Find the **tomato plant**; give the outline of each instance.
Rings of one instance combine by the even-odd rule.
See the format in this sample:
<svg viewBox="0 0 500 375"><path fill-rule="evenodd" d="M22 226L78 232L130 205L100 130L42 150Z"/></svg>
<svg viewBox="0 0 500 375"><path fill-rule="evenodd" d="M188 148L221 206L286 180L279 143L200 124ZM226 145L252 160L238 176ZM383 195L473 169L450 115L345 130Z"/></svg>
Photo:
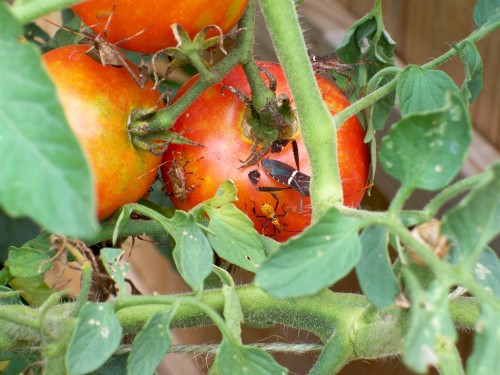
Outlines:
<svg viewBox="0 0 500 375"><path fill-rule="evenodd" d="M257 230L282 241L302 231L311 221L310 197L303 196L297 191L277 182L263 169L260 163L242 168L242 161L251 153L252 143L248 133L247 117L248 113L246 105L237 95L222 87L231 86L245 95L250 95L250 88L242 67L237 66L219 82L208 89L189 106L176 122L173 129L188 138L205 146L171 145L164 155L162 173L168 191L176 207L184 210L188 210L215 195L216 190L224 180L230 179L234 182L238 192L238 200L234 203L252 219ZM356 117L352 117L339 128L337 143L345 206L358 207L364 194L368 176L370 158L367 144L363 143L365 134ZM317 81L324 101L333 115L350 105L338 88L324 77L318 76ZM179 199L175 196L174 187L168 176L174 159L183 166L186 179L186 187L189 191L185 199ZM274 76L277 82L276 96L283 94L292 97L281 68L277 63L258 62L259 66L264 68ZM298 130L294 136L297 142L300 171L310 176L309 159L300 132ZM296 168L292 146L288 144L281 152L267 155L272 160L278 160ZM249 172L255 169L259 170L261 175L258 186L283 188L283 191L274 191L277 201L269 192L257 190L249 178ZM260 210L263 203L270 204L276 212L278 221L283 226L279 231ZM177 97L182 96L199 77L194 77L179 90Z"/></svg>
<svg viewBox="0 0 500 375"><path fill-rule="evenodd" d="M88 25L97 33L102 33L105 29L107 41L114 43L121 41L120 46L132 51L144 53L153 53L168 47L172 47L177 44L170 26L175 23L179 23L188 33L192 37L205 27L211 25L217 25L224 32L228 31L237 23L249 0L219 0L215 1L205 0L167 0L142 2L129 0L91 0L83 2L72 7L73 11ZM216 35L217 31L213 30L208 35ZM109 25L105 28L109 17L111 17Z"/></svg>
<svg viewBox="0 0 500 375"><path fill-rule="evenodd" d="M157 106L160 97L149 82L140 90L145 73L133 78L126 66L105 66L87 55L89 46L66 46L41 56L41 52L75 41L74 35L47 36L31 21L74 4L77 0L0 1L0 144L2 152L0 179L0 368L7 373L19 373L25 367L36 373L59 374L115 373L152 374L168 352L179 352L175 328L215 324L221 341L186 345L194 353L216 353L209 374L282 374L303 370L277 362L269 352L301 353L315 351L309 358L311 375L336 374L352 362L369 367L393 355L414 373L425 373L434 367L439 374L493 374L498 372L500 317L500 259L494 250L500 231L500 163L496 160L473 176L464 165L473 135L469 105L482 99L483 74L493 75L497 68L484 69L477 43L500 27L500 0L478 0L471 17L478 27L443 53L421 65L396 66L395 42L383 25L382 0L374 0L374 7L348 29L336 52L314 58L307 52L297 10L301 1L259 0L260 9L280 65L256 62L263 50L256 20L256 0L249 0L225 54L215 61L205 52L221 45L225 36L205 39L203 33L190 38L179 29L179 45L165 52L169 69L155 69L155 57L146 58L159 87L172 89L170 72L188 64L201 74L187 83L173 102ZM247 322L253 330L274 325L305 331L316 342L259 344L244 332ZM386 208L357 207L366 187L369 161L378 186L398 186ZM106 63L123 64L121 43L105 44L105 35L85 36ZM178 210L158 190L136 203L155 177L161 158L147 151L163 152L168 144L163 173L166 185ZM350 105L334 85L313 74L318 68L348 75L355 88L350 93ZM153 252L151 236L170 253L169 260L153 258L160 272L129 272L129 268L143 266ZM473 352L467 357L456 345L459 328L474 334ZM466 73L454 80L439 67L452 58L460 59ZM349 294L330 288L349 275L355 275L360 286L348 285ZM215 262L214 254L249 272L232 274ZM149 246L152 252L137 251L126 257L127 240ZM206 14L195 10L196 2L178 4L197 18ZM154 21L170 9L155 10L148 4L147 17ZM153 27L140 26L139 35L124 35L131 43ZM68 294L68 271L71 279L81 282ZM414 206L414 195L426 200L420 210ZM98 224L95 210L97 197L100 219L120 210ZM116 7L116 17L126 29L131 19L121 20ZM166 284L168 293L154 292ZM130 12L141 4L129 3ZM52 268L61 264L64 274ZM356 119L363 118L364 131Z"/></svg>
<svg viewBox="0 0 500 375"><path fill-rule="evenodd" d="M132 145L127 130L128 117L133 110L155 108L160 98L159 91L152 90L153 82L149 82L144 89L141 89L128 71L123 67L104 66L87 55L90 46L80 45L57 48L43 55L43 61L57 88L61 102L69 123L83 147L93 172L98 204L97 216L101 220L107 217L124 204L136 201L147 192L155 178L161 158L145 151L138 150Z"/></svg>

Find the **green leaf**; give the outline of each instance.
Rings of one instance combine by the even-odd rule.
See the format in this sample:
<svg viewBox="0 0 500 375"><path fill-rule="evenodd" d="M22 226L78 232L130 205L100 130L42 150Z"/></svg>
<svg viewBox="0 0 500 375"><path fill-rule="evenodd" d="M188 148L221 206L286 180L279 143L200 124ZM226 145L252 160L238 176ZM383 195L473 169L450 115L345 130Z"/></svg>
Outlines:
<svg viewBox="0 0 500 375"><path fill-rule="evenodd" d="M477 258L490 241L500 233L500 163L495 163L489 167L485 175L485 179L471 190L469 194L458 204L443 215L442 228L443 233L447 235L457 242L461 257L473 261Z"/></svg>
<svg viewBox="0 0 500 375"><path fill-rule="evenodd" d="M0 306L5 305L22 304L22 302L19 293L17 293L12 289L2 285L0 285Z"/></svg>
<svg viewBox="0 0 500 375"><path fill-rule="evenodd" d="M0 285L7 285L9 281L13 279L13 278L8 269L8 267L3 267L0 271Z"/></svg>
<svg viewBox="0 0 500 375"><path fill-rule="evenodd" d="M224 316L226 325L232 334L234 340L241 344L241 324L244 319L239 296L236 290L234 282L229 273L223 269L218 267L214 267L214 271L223 283L222 290L222 294L224 298L224 303L223 316Z"/></svg>
<svg viewBox="0 0 500 375"><path fill-rule="evenodd" d="M288 373L287 369L281 366L275 361L271 355L259 348L233 344L224 337L220 345L213 365L209 373L211 375L232 375L237 374L242 375L246 374L251 375L283 375Z"/></svg>
<svg viewBox="0 0 500 375"><path fill-rule="evenodd" d="M475 101L483 86L483 66L480 54L475 44L470 41L465 41L463 48L459 50L459 55L464 65L465 71L465 77L464 82L461 88L462 95L469 104Z"/></svg>
<svg viewBox="0 0 500 375"><path fill-rule="evenodd" d="M500 297L500 261L496 253L490 248L486 248L481 254L474 267L473 274L477 282L481 284L485 289L493 293L495 296Z"/></svg>
<svg viewBox="0 0 500 375"><path fill-rule="evenodd" d="M381 15L376 8L351 26L345 35L341 44L335 53L344 63L353 64L354 72L354 79L353 77L354 89L352 95L355 98L366 94L365 89L370 79L379 71L387 67L394 66L395 62L394 51L396 44L388 33L383 27L383 20L377 20ZM387 102L391 99L386 98Z"/></svg>
<svg viewBox="0 0 500 375"><path fill-rule="evenodd" d="M128 353L125 354L113 355L104 365L92 373L92 375L99 375L120 374L126 374L126 366L128 357Z"/></svg>
<svg viewBox="0 0 500 375"><path fill-rule="evenodd" d="M370 108L370 118L369 116L370 126L375 130L379 130L383 129L391 111L394 106L396 92L394 90L373 104ZM368 83L368 91L369 93L384 85L394 78L396 74L395 68L387 68L387 74L382 72L371 79Z"/></svg>
<svg viewBox="0 0 500 375"><path fill-rule="evenodd" d="M69 373L72 375L86 374L97 369L105 363L117 349L120 343L122 331L121 325L116 317L112 305L105 303L88 303L82 307L79 313L77 323L71 338L66 355L66 363Z"/></svg>
<svg viewBox="0 0 500 375"><path fill-rule="evenodd" d="M233 181L229 180L225 180L218 188L216 192L215 196L203 202L201 205L207 206L211 207L216 208L228 203L233 202L237 200L237 190L235 186Z"/></svg>
<svg viewBox="0 0 500 375"><path fill-rule="evenodd" d="M215 251L219 256L227 261L251 272L255 272L260 265L265 259L265 255L263 247L259 239L259 235L249 217L232 204L225 204L217 209L210 208L206 210L210 218L208 229L209 230L208 237L211 244Z"/></svg>
<svg viewBox="0 0 500 375"><path fill-rule="evenodd" d="M500 337L500 320L498 319L500 311L483 302L481 306L481 313L475 328L474 350L467 362L466 369L467 375L487 375L496 374L500 366Z"/></svg>
<svg viewBox="0 0 500 375"><path fill-rule="evenodd" d="M70 129L58 100L56 91L41 63L39 54L35 47L22 38L22 27L9 12L6 4L0 2L0 75L2 79L2 88L0 92L0 116L2 123L0 127L0 147L2 154L2 166L0 170L0 204L7 214L14 217L28 216L48 230L69 236L88 237L95 233L98 227L95 215L95 201L91 173L78 142Z"/></svg>
<svg viewBox="0 0 500 375"><path fill-rule="evenodd" d="M478 27L491 23L500 21L500 0L478 0L474 9L473 16L474 20Z"/></svg>
<svg viewBox="0 0 500 375"><path fill-rule="evenodd" d="M11 247L9 251L9 257L6 263L9 268L10 274L14 277L25 279L36 277L42 275L52 267L52 263L50 260L54 253L53 251L41 250L29 247L23 247L19 248Z"/></svg>
<svg viewBox="0 0 500 375"><path fill-rule="evenodd" d="M415 114L402 119L392 127L391 131L382 141L382 147L379 157L384 170L408 188L418 188L428 190L437 190L447 185L458 173L465 159L468 147L471 140L471 126L468 112L460 95L451 92L447 97L445 107L433 112L422 114Z"/></svg>
<svg viewBox="0 0 500 375"><path fill-rule="evenodd" d="M51 38L47 44L47 49L49 50L65 46L79 44L85 36L80 32L82 26L82 22L78 17L74 16L71 20L63 25L64 28L59 28L52 38Z"/></svg>
<svg viewBox="0 0 500 375"><path fill-rule="evenodd" d="M392 271L390 260L388 254L388 235L387 230L383 227L375 226L371 226L364 229L361 235L362 255L360 260L356 267L356 273L362 290L368 299L376 308L380 310L392 304L399 293L398 285L395 277Z"/></svg>
<svg viewBox="0 0 500 375"><path fill-rule="evenodd" d="M390 65L394 65L394 53L395 43L389 34L385 29L377 29L383 23L377 23L376 17L369 13L352 25L347 32L341 44L336 51L337 56L347 63L354 63L365 56L372 55L375 59L382 67L378 67L378 70Z"/></svg>
<svg viewBox="0 0 500 375"><path fill-rule="evenodd" d="M335 208L331 208L315 223L306 229L300 236L293 238L282 245L281 249L274 253L265 261L257 272L255 283L274 296L282 298L300 296L316 293L321 289L332 284L347 274L357 263L361 255L361 244L358 236L359 224L358 220L342 216Z"/></svg>
<svg viewBox="0 0 500 375"><path fill-rule="evenodd" d="M44 30L34 22L30 22L24 25L24 37L30 42L35 44L43 50L44 45L50 40L50 35Z"/></svg>
<svg viewBox="0 0 500 375"><path fill-rule="evenodd" d="M347 63L357 61L362 55L362 51L368 47L366 44L369 40L376 32L377 25L376 20L371 14L367 14L350 27L347 31L342 42L335 52L337 56Z"/></svg>
<svg viewBox="0 0 500 375"><path fill-rule="evenodd" d="M144 327L133 341L131 351L127 361L127 374L131 375L135 374L139 375L148 374L153 374L161 361L168 351L171 345L170 326L171 320L175 314L175 310L170 310L154 313L148 320Z"/></svg>
<svg viewBox="0 0 500 375"><path fill-rule="evenodd" d="M208 240L195 221L193 215L188 215L183 229L180 235L175 236L176 245L173 251L173 256L178 270L188 285L195 291L202 290L204 279L212 272L213 253Z"/></svg>
<svg viewBox="0 0 500 375"><path fill-rule="evenodd" d="M259 235L259 240L264 250L266 257L270 256L270 255L279 250L280 244L280 243L273 239L262 235Z"/></svg>
<svg viewBox="0 0 500 375"><path fill-rule="evenodd" d="M23 371L32 364L38 359L34 354L30 353L12 353L13 358L9 360L7 367L2 369L2 375L17 375L22 374ZM11 353L4 353L8 355Z"/></svg>
<svg viewBox="0 0 500 375"><path fill-rule="evenodd" d="M44 281L44 276L42 275L37 277L27 279L21 278L16 278L9 280L8 284L15 290L21 291L20 292L21 297L28 302L30 306L35 307L39 307L55 292L51 289L50 289Z"/></svg>
<svg viewBox="0 0 500 375"><path fill-rule="evenodd" d="M438 70L427 70L418 66L410 65L399 76L396 92L399 102L399 106L402 116L405 117L411 114L430 111L442 108L445 104L446 91L461 92L453 81L445 72Z"/></svg>
<svg viewBox="0 0 500 375"><path fill-rule="evenodd" d="M448 308L448 289L437 282L434 282L430 285L428 290L422 290L416 277L407 271L404 276L411 294L410 297L412 305L411 314L411 319L409 331L405 339L403 359L406 365L418 373L425 373L429 367L438 365L441 361L439 354L442 347L449 347L453 346L456 339L456 333L453 322L450 316Z"/></svg>
<svg viewBox="0 0 500 375"><path fill-rule="evenodd" d="M103 264L109 276L114 280L117 285L118 289L118 295L122 296L126 295L126 288L125 277L128 271L129 267L129 263L124 263L120 264L120 261L124 252L123 250L115 248L104 248L100 250L99 258Z"/></svg>
<svg viewBox="0 0 500 375"><path fill-rule="evenodd" d="M128 204L122 208L122 212L119 219L116 224L115 232L119 232L119 228L123 225L123 222L130 213L137 212L147 216L161 224L165 230L172 236L176 244L172 255L178 270L186 282L193 290L197 291L203 289L203 280L211 273L213 260L213 253L208 240L196 222L192 213L187 213L183 211L177 210L172 218L168 219L160 213L151 208L138 204Z"/></svg>

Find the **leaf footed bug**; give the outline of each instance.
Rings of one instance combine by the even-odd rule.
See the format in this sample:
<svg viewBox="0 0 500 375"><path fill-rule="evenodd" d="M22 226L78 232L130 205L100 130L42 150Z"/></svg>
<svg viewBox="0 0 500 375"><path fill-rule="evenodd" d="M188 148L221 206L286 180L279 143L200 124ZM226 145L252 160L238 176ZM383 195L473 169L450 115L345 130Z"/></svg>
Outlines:
<svg viewBox="0 0 500 375"><path fill-rule="evenodd" d="M355 66L363 64L373 64L373 62L367 61L365 57L361 58L357 62L350 64L345 63L341 61L338 57L333 54L331 55L318 56L310 55L309 57L311 65L313 69L314 73L318 74L323 72L328 74L334 81L338 81L334 74L338 74L346 79L344 86L341 90L345 92L352 83L352 79L355 72Z"/></svg>
<svg viewBox="0 0 500 375"><path fill-rule="evenodd" d="M69 33L81 36L83 38L77 43L89 45L90 47L86 54L90 57L104 66L109 65L120 68L123 67L128 71L140 88L144 88L149 80L148 68L144 63L141 56L141 65L137 67L137 72L131 67L124 53L118 45L131 39L146 31L146 28L125 39L112 43L107 40L106 31L113 16L114 12L114 6L112 12L109 14L102 34L96 34L92 31L79 30L80 32L75 31L56 24L48 20L45 21Z"/></svg>
<svg viewBox="0 0 500 375"><path fill-rule="evenodd" d="M185 168L191 161L180 161L178 160L184 157L180 156L177 158L173 156L170 167L167 172L167 175L170 181L169 182L172 186L172 193L166 191L167 182L162 189L166 194L170 195L174 195L175 198L182 202L185 202L189 193L193 191L196 186L201 186L195 184L188 186L187 174L195 174L192 172L187 172ZM197 178L202 180L200 177Z"/></svg>
<svg viewBox="0 0 500 375"><path fill-rule="evenodd" d="M271 153L279 153L285 148L288 143L292 143L293 152L296 168L293 167L281 161L267 158L262 160L261 164L268 175L275 180L287 187L257 186L261 176L259 171L255 169L249 172L248 176L252 184L258 191L269 192L274 195L272 192L275 192L287 189L292 189L300 193L300 212L302 212L302 197L310 197L310 176L300 171L299 163L298 148L296 141L293 139L279 139L274 141L271 147Z"/></svg>

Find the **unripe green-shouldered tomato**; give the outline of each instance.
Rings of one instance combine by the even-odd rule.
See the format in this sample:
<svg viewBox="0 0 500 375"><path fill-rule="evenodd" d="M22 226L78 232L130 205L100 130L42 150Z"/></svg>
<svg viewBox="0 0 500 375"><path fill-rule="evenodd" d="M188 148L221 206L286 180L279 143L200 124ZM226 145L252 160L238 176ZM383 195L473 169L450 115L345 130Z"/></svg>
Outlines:
<svg viewBox="0 0 500 375"><path fill-rule="evenodd" d="M224 33L230 30L238 21L247 5L248 0L163 0L147 1L125 0L88 0L73 6L72 9L80 19L97 33L103 33L110 15L111 19L107 27L105 37L109 42L114 43L125 40L118 45L123 48L140 53L153 53L177 44L171 29L171 24L178 23L193 37L206 26L217 25ZM210 30L207 36L217 35L217 30Z"/></svg>
<svg viewBox="0 0 500 375"><path fill-rule="evenodd" d="M266 172L261 163L241 169L241 160L246 159L251 152L252 142L244 133L245 104L232 92L221 87L231 86L250 96L250 89L242 68L238 66L219 82L208 89L190 105L175 123L173 130L194 141L203 144L204 148L187 145L170 145L164 156L165 163L162 167L162 174L175 206L180 209L188 210L203 201L214 196L217 188L225 179L232 179L238 190L237 207L246 212L253 221L257 230L278 240L283 241L303 230L311 221L310 197L302 197L302 213L300 209L301 203L301 194L293 189L277 191L278 203L269 192L257 191L247 175L252 170L257 169L261 176L257 186L288 187L279 183ZM338 159L344 195L344 205L358 207L365 191L369 172L370 159L368 146L364 142L365 133L357 117L351 117L337 130ZM317 76L317 80L324 101L333 115L349 105L348 101L338 88L325 78ZM169 178L169 170L172 174L172 162L183 165L183 172L186 179L187 196L184 201L177 199L173 191L174 183ZM267 62L258 63L273 74L277 81L277 95L285 94L293 100L280 65ZM297 141L300 166L300 171L310 176L310 162L299 130L294 137ZM296 168L292 148L289 143L281 152L264 155L271 160L278 160ZM176 97L180 97L198 78L194 77L181 88ZM272 210L278 215L272 219Z"/></svg>
<svg viewBox="0 0 500 375"><path fill-rule="evenodd" d="M80 143L89 162L93 175L98 207L97 216L100 220L109 216L122 205L136 201L147 192L155 178L162 158L145 151L139 151L132 145L127 130L128 117L134 109L156 108L161 94L156 90L152 90L153 83L149 81L145 88L141 89L128 71L123 67L104 66L87 55L89 45L75 45L55 49L43 55L42 60L57 90L64 112L71 127ZM137 70L133 63L129 62L132 69Z"/></svg>

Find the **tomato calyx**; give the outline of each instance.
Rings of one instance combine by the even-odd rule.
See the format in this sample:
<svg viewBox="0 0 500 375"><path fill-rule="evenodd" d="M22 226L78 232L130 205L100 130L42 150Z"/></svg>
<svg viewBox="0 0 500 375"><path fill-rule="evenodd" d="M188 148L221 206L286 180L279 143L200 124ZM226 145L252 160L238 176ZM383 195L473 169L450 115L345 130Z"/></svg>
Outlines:
<svg viewBox="0 0 500 375"><path fill-rule="evenodd" d="M127 124L127 131L131 140L131 142L135 148L153 153L155 155L160 155L164 153L170 143L193 145L191 146L205 147L201 144L190 140L178 133L169 131L173 124L166 128L159 127L159 128L152 129L148 120L150 117L154 117L157 112L157 107L152 107L154 108L138 109L134 110L130 113Z"/></svg>
<svg viewBox="0 0 500 375"><path fill-rule="evenodd" d="M262 66L258 66L258 70L263 72L266 76L269 82L269 87L265 86L258 88L252 84L252 100L236 88L229 86L223 86L221 90L229 90L245 103L247 109L241 125L245 136L252 141L252 147L249 156L245 159L240 161L242 164L239 169L244 168L257 163L271 149L274 142L279 139L291 139L298 129L298 124L296 115L288 96L284 94L276 95L277 82L273 74ZM258 100L258 96L264 97L263 103L259 106ZM253 78L257 80L262 78L249 76L249 80ZM256 64L253 61L247 64Z"/></svg>
<svg viewBox="0 0 500 375"><path fill-rule="evenodd" d="M171 25L172 32L177 42L177 46L166 48L155 53L152 58L152 63L155 77L156 85L159 85L158 77L156 70L156 59L163 55L168 57L169 61L164 77L166 77L174 70L184 65L189 64L193 65L203 77L205 79L216 82L214 75L210 70L211 63L203 58L204 52L217 48L225 55L227 55L223 45L226 37L218 25L210 25L205 27L199 31L192 40L189 35L180 24L176 23ZM217 30L219 35L210 38L206 38L206 34L213 29Z"/></svg>

